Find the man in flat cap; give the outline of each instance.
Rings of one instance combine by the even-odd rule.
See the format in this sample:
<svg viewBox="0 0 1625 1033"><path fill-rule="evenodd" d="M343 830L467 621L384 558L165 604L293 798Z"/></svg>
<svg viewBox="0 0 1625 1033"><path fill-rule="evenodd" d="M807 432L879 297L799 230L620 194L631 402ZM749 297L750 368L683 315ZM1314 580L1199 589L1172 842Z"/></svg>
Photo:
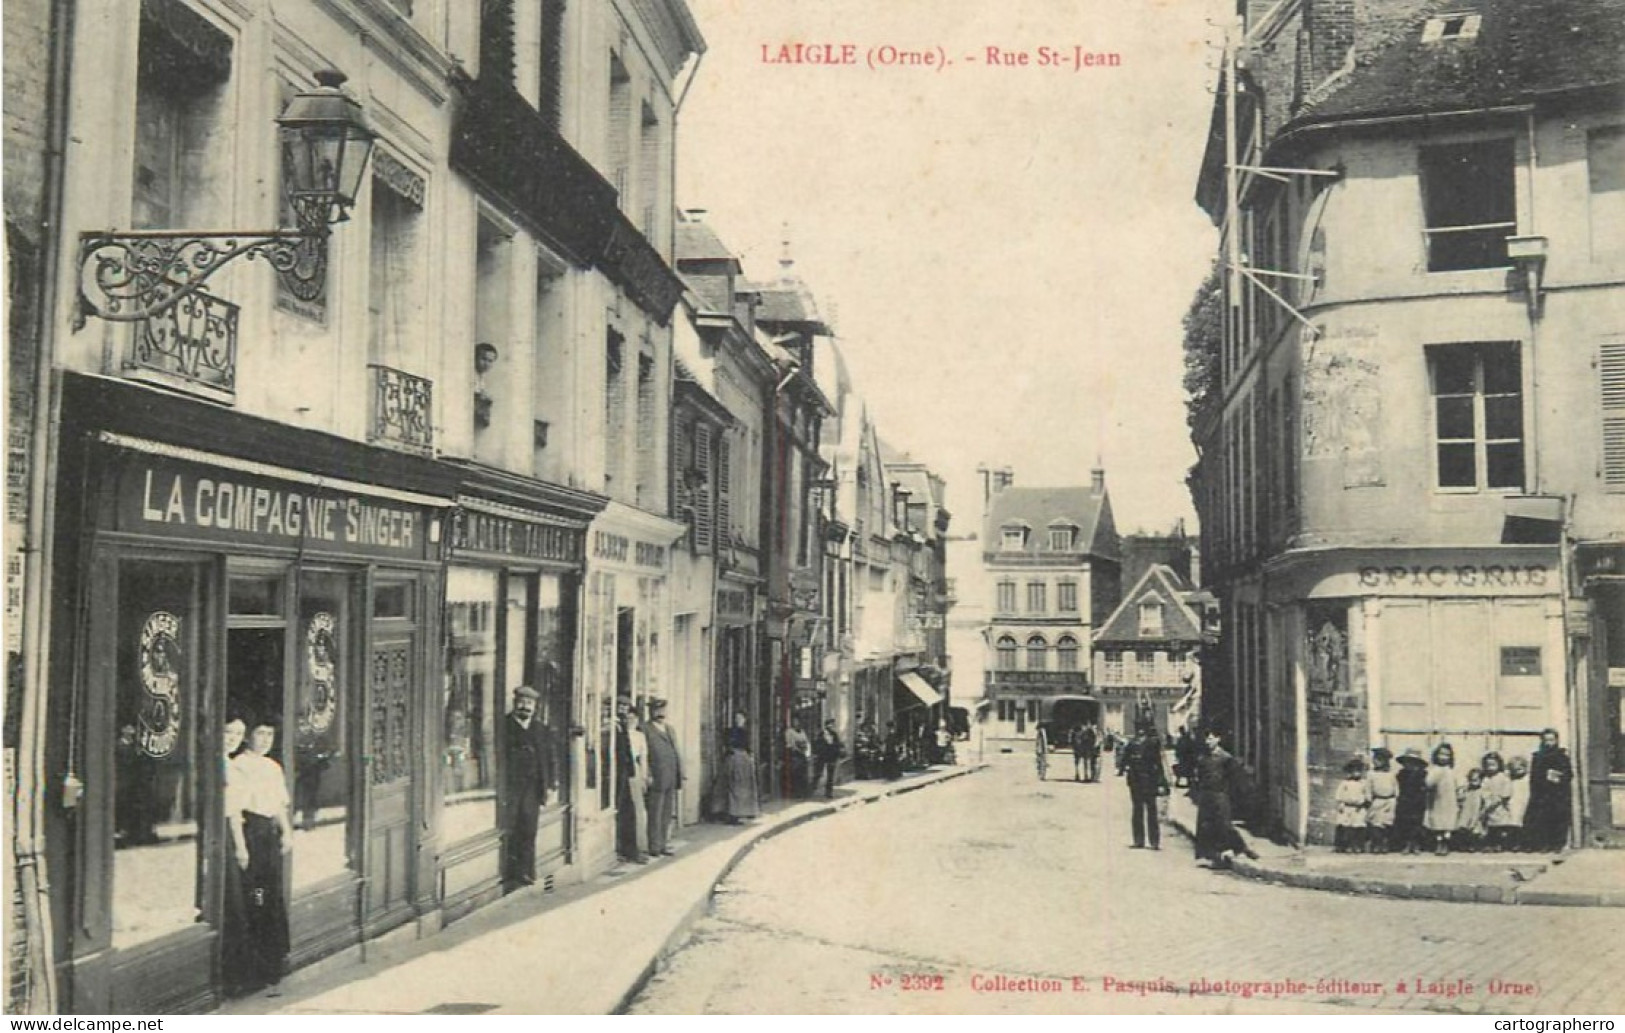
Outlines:
<svg viewBox="0 0 1625 1033"><path fill-rule="evenodd" d="M651 855L657 856L674 854L669 845L669 833L674 814L676 794L682 783L682 765L674 731L666 721L667 702L657 697L650 702L650 719L644 726L648 752L648 842Z"/></svg>
<svg viewBox="0 0 1625 1033"><path fill-rule="evenodd" d="M541 723L535 718L539 695L532 687L522 685L513 690L511 709L504 722L504 770L501 824L504 835L502 873L505 890L511 890L535 883L535 845L540 807L544 804L548 779L547 756Z"/></svg>

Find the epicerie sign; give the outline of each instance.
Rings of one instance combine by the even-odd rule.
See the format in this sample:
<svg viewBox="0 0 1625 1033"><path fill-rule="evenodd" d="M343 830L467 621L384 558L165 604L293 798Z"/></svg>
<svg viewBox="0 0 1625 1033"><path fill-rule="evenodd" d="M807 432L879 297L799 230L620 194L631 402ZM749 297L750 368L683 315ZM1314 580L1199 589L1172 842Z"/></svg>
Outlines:
<svg viewBox="0 0 1625 1033"><path fill-rule="evenodd" d="M361 496L310 486L296 485L226 470L183 463L130 463L120 484L120 528L126 530L222 540L287 545L302 543L304 547L340 551L360 551L420 557L424 552L422 511Z"/></svg>

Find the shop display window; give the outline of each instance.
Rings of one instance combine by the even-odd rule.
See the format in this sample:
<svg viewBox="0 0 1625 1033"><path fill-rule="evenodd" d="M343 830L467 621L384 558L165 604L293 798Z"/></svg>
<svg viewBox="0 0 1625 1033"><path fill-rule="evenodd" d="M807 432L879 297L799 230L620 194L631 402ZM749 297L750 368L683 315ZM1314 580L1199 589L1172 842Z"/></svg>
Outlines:
<svg viewBox="0 0 1625 1033"><path fill-rule="evenodd" d="M496 820L495 797L497 781L495 748L498 722L502 717L506 701L499 685L496 614L499 572L462 566L448 569L446 593L449 643L443 705L444 736L442 757L443 811L443 838L452 844L493 828Z"/></svg>
<svg viewBox="0 0 1625 1033"><path fill-rule="evenodd" d="M220 735L199 726L207 710L199 696L205 662L201 622L204 611L199 567L191 564L131 560L119 565L113 706L115 726L113 806L112 947L130 947L191 926L201 917L203 855L200 793L209 755L219 756Z"/></svg>

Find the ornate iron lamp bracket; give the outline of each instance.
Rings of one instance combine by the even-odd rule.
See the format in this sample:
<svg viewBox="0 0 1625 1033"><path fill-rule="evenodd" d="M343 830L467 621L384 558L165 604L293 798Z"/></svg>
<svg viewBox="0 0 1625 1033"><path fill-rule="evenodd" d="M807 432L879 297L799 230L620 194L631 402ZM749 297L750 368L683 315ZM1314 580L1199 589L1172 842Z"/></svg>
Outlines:
<svg viewBox="0 0 1625 1033"><path fill-rule="evenodd" d="M81 234L79 300L74 329L82 328L86 316L92 314L113 322L138 322L160 315L199 291L219 269L240 256L263 259L278 271L284 285L297 297L307 299L319 295L326 278L328 228L239 232L141 231L114 233L93 231Z"/></svg>

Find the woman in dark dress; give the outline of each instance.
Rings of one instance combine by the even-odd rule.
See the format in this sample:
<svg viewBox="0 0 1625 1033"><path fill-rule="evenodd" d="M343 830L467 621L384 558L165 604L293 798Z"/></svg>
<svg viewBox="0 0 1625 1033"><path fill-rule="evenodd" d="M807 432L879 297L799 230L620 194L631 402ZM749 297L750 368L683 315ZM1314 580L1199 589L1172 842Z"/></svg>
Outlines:
<svg viewBox="0 0 1625 1033"><path fill-rule="evenodd" d="M1525 840L1534 851L1562 851L1567 846L1570 822L1570 787L1573 780L1573 766L1567 751L1559 745L1559 735L1555 728L1546 728L1541 735L1541 746L1532 754L1529 777L1529 802L1524 818Z"/></svg>
<svg viewBox="0 0 1625 1033"><path fill-rule="evenodd" d="M240 917L225 923L223 951L224 980L229 994L249 993L280 982L289 946L289 921L282 879L292 836L291 803L282 766L269 756L277 734L274 726L262 722L253 728L246 748L229 763L226 787L226 806L240 896L235 904L228 889L228 906L239 908Z"/></svg>
<svg viewBox="0 0 1625 1033"><path fill-rule="evenodd" d="M1254 859L1258 857L1232 824L1232 794L1240 783L1242 774L1235 758L1222 748L1219 733L1210 730L1206 736L1206 749L1197 761L1195 799L1198 810L1195 846L1197 860L1210 860L1217 866L1228 864L1231 854L1240 853Z"/></svg>

